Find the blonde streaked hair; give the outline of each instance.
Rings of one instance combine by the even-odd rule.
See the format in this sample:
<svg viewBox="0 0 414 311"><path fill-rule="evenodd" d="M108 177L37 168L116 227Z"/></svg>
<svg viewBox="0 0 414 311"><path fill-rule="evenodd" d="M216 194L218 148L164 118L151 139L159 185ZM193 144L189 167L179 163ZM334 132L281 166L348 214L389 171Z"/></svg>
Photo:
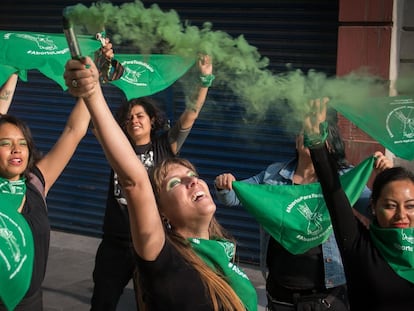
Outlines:
<svg viewBox="0 0 414 311"><path fill-rule="evenodd" d="M245 307L240 299L233 289L225 280L224 276L218 271L213 270L195 253L190 244L186 239L177 233L176 233L172 227L171 231L166 229L166 235L167 239L177 250L181 254L185 260L193 266L195 270L199 272L201 279L208 290L212 302L215 310L235 310L246 311ZM162 185L167 175L171 165L181 165L197 173L195 166L188 160L181 158L170 158L164 160L151 171L151 178L155 195L159 205L159 196L162 189ZM235 241L217 221L215 217L213 216L209 226L209 236L213 239L224 239L229 240L235 243Z"/></svg>

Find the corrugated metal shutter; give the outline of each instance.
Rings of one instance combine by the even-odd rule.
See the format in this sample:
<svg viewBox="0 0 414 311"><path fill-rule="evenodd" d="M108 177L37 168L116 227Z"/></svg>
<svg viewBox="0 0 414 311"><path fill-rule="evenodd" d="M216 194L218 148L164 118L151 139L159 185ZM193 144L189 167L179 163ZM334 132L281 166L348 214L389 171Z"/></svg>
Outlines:
<svg viewBox="0 0 414 311"><path fill-rule="evenodd" d="M286 62L303 70L314 69L331 74L335 73L336 56L338 1L283 0L249 1L213 0L179 1L162 0L158 1L142 1L147 6L156 3L164 10L175 9L181 18L199 26L206 21L213 22L213 29L225 31L234 37L243 34L250 44L257 47L260 53L270 59L270 69L279 72L284 70ZM280 125L283 116L271 115L259 124L246 124L244 112L235 95L224 89L213 87L209 92L208 99L180 155L193 161L202 175L212 188L214 177L223 172L232 172L239 180L257 173L271 163L277 161L285 161L294 155L294 142L284 132ZM82 142L68 167L50 192L48 198L51 222L55 229L95 236L100 236L104 210L109 167L94 136L90 133ZM63 128L74 102L73 98L63 93L58 86L34 71L29 77L29 83L19 82L11 112L25 119L31 127L40 150L49 150ZM17 1L3 0L0 6L0 29L57 32L61 32L61 13L64 6L77 4L71 1L40 0L33 4L22 5ZM256 264L259 260L259 227L255 220L241 207L228 208L218 205L217 218L238 240L240 260ZM184 108L184 96L176 85L159 95L164 103L174 103L163 106L174 122ZM121 99L121 92L107 85L105 92L109 103L115 110ZM86 6L93 1L82 1ZM112 1L113 4L121 4L121 1Z"/></svg>

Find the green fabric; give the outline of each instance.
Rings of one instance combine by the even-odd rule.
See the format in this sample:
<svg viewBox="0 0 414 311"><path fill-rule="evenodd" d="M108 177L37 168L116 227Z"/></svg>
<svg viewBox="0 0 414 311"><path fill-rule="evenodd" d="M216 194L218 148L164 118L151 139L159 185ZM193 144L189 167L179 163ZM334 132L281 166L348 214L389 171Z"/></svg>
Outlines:
<svg viewBox="0 0 414 311"><path fill-rule="evenodd" d="M0 31L0 65L4 65L16 68L20 73L24 74L24 71L36 69L59 84L63 90L67 89L63 76L66 62L71 58L67 42L63 33L44 33L13 31ZM100 42L91 36L77 35L82 55L93 57L94 52L101 47ZM22 80L26 81L23 76L19 75ZM4 79L1 74L0 78Z"/></svg>
<svg viewBox="0 0 414 311"><path fill-rule="evenodd" d="M190 238L189 240L193 249L206 264L216 271L220 271L224 276L229 284L239 297L248 311L257 310L257 294L255 289L248 277L241 268L240 268L231 262L234 256L235 248L233 243L223 240L209 240L194 238Z"/></svg>
<svg viewBox="0 0 414 311"><path fill-rule="evenodd" d="M233 188L242 204L255 218L271 236L292 254L300 254L325 242L328 238L332 231L332 227L329 214L323 196L320 184L316 183L300 185L279 185L251 184L239 181L233 181ZM369 157L351 170L340 176L341 183L351 205L355 204L363 190L370 176L373 169L374 157Z"/></svg>
<svg viewBox="0 0 414 311"><path fill-rule="evenodd" d="M329 122L325 121L319 124L320 131L320 134L304 134L304 143L303 141L304 146L309 148L316 147L324 143L325 143L326 140L328 136L328 123Z"/></svg>
<svg viewBox="0 0 414 311"><path fill-rule="evenodd" d="M16 305L20 302L25 295L30 285L33 267L34 255L34 244L31 229L23 216L18 211L26 192L26 187L24 178L18 181L10 181L0 177L0 200L1 204L0 213L0 299L9 310L13 310Z"/></svg>
<svg viewBox="0 0 414 311"><path fill-rule="evenodd" d="M397 156L409 161L414 160L414 96L396 96L394 97L372 98L362 104L356 105L355 104L332 100L328 103L358 127Z"/></svg>
<svg viewBox="0 0 414 311"><path fill-rule="evenodd" d="M201 75L200 78L201 86L206 87L211 87L213 80L214 82L215 76L213 74L210 74L206 75Z"/></svg>
<svg viewBox="0 0 414 311"><path fill-rule="evenodd" d="M142 55L116 54L115 58L124 68L124 72L120 79L109 82L122 90L128 100L135 98L152 95L165 89L171 85L188 71L194 64L196 60L189 58L185 58L175 55L162 55L158 54L146 55Z"/></svg>
<svg viewBox="0 0 414 311"><path fill-rule="evenodd" d="M13 67L5 65L1 65L0 63L0 86L2 86L9 78L13 73L19 73L17 69Z"/></svg>
<svg viewBox="0 0 414 311"><path fill-rule="evenodd" d="M369 231L374 244L384 258L395 272L401 277L414 284L414 227L404 229L400 228L383 228L379 227L375 224L371 224Z"/></svg>

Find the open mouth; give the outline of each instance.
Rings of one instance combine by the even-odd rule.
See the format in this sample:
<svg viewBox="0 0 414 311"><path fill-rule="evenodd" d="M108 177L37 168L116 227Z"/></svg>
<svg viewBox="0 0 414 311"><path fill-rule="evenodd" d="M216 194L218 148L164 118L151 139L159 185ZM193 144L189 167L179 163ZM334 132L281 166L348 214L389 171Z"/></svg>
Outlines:
<svg viewBox="0 0 414 311"><path fill-rule="evenodd" d="M197 192L192 196L192 201L195 202L196 202L205 196L205 193L201 191Z"/></svg>
<svg viewBox="0 0 414 311"><path fill-rule="evenodd" d="M11 159L9 162L14 165L19 165L23 162L21 158L13 158L15 159Z"/></svg>

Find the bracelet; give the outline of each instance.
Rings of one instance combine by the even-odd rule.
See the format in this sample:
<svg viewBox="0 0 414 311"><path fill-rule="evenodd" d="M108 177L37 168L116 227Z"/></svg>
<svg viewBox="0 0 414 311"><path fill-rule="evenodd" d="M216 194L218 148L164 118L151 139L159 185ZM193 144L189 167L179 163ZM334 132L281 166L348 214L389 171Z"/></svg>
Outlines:
<svg viewBox="0 0 414 311"><path fill-rule="evenodd" d="M304 146L311 149L316 148L325 143L326 140L328 136L328 125L327 121L323 121L325 122L320 123L319 127L320 129L320 134L304 134Z"/></svg>
<svg viewBox="0 0 414 311"><path fill-rule="evenodd" d="M203 87L207 87L207 88L211 86L213 81L215 78L216 77L212 74L207 74L209 75L200 75L200 80L202 88Z"/></svg>

